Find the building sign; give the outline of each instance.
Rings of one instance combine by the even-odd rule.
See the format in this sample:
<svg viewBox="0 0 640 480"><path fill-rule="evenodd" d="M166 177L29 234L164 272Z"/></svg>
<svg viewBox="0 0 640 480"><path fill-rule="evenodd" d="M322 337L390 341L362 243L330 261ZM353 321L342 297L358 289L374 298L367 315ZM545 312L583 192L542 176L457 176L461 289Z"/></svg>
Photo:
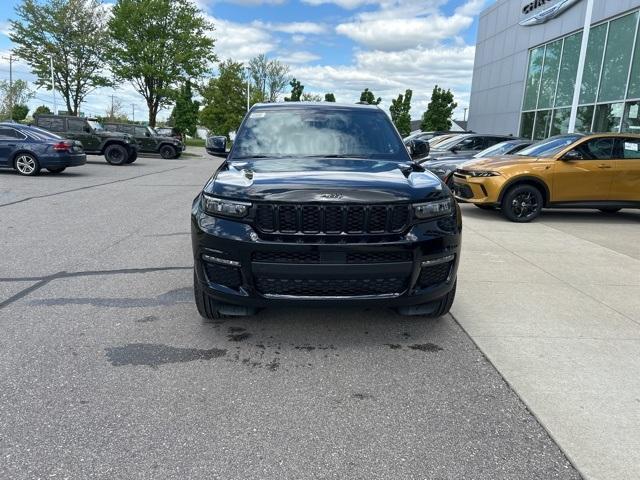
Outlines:
<svg viewBox="0 0 640 480"><path fill-rule="evenodd" d="M525 26L530 26L544 23L556 17L580 1L581 0L561 0L550 6L546 6L553 2L550 0L532 0L524 5L522 9L522 13L530 16L519 22L520 25Z"/></svg>

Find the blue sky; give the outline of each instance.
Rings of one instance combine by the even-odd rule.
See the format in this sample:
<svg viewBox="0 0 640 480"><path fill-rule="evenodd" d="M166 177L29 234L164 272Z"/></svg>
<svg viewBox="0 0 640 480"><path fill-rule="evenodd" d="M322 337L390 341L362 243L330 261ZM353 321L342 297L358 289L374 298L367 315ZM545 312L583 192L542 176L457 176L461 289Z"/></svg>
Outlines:
<svg viewBox="0 0 640 480"><path fill-rule="evenodd" d="M427 105L432 88L436 83L453 91L459 103L455 116L462 118L462 109L468 105L478 13L493 0L197 0L196 2L215 25L216 51L219 57L245 61L259 53L289 63L293 75L303 83L306 92L322 94L333 91L338 101L350 103L358 100L359 92L367 87L383 99L382 107L387 109L391 100L407 88L413 89L412 116L418 118ZM130 115L134 107L138 120L147 115L144 100L128 84L114 89L102 89L89 96L82 109L89 115L103 114L113 94ZM0 21L0 52L4 58L9 52L12 44L5 34L17 0L4 0L6 16ZM14 64L14 78L33 79L26 64L18 62ZM32 104L52 103L51 91L41 90ZM0 78L8 78L8 61L0 59ZM169 111L163 111L161 117L168 117Z"/></svg>

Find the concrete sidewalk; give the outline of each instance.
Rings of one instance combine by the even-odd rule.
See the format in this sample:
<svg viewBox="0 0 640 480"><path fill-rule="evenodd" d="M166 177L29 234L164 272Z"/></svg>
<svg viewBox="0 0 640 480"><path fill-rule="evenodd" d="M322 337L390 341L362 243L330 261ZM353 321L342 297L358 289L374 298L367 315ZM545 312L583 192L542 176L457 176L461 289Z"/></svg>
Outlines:
<svg viewBox="0 0 640 480"><path fill-rule="evenodd" d="M640 212L631 210L608 216L592 211L550 211L532 224L515 224L505 221L498 212L481 211L470 205L464 205L464 237L458 296L452 313L587 479L634 480L640 478Z"/></svg>

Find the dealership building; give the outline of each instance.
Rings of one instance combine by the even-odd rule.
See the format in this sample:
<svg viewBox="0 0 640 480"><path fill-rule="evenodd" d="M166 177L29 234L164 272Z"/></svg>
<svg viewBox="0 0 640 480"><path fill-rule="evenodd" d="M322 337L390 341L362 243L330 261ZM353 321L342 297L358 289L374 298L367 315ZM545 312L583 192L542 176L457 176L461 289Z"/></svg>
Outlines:
<svg viewBox="0 0 640 480"><path fill-rule="evenodd" d="M640 0L498 0L480 15L468 120L468 128L476 132L519 135L523 137L538 139L570 131L583 132L640 132Z"/></svg>

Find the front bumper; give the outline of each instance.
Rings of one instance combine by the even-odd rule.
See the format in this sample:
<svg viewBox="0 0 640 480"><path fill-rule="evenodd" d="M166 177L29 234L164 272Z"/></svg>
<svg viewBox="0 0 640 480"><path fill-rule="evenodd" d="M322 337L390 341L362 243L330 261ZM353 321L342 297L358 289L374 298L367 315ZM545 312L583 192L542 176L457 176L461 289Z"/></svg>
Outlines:
<svg viewBox="0 0 640 480"><path fill-rule="evenodd" d="M249 224L209 216L201 212L196 200L192 213L192 241L196 279L211 297L226 303L255 307L294 305L358 305L405 306L426 303L446 295L454 286L460 257L461 229L459 208L452 217L445 217L414 225L405 233L392 240L381 242L335 243L321 243L309 237L302 242L265 241Z"/></svg>
<svg viewBox="0 0 640 480"><path fill-rule="evenodd" d="M458 172L453 173L454 191L455 198L460 202L467 203L473 203L491 205L497 205L499 202L499 193L504 180L503 176L485 177L472 177Z"/></svg>

